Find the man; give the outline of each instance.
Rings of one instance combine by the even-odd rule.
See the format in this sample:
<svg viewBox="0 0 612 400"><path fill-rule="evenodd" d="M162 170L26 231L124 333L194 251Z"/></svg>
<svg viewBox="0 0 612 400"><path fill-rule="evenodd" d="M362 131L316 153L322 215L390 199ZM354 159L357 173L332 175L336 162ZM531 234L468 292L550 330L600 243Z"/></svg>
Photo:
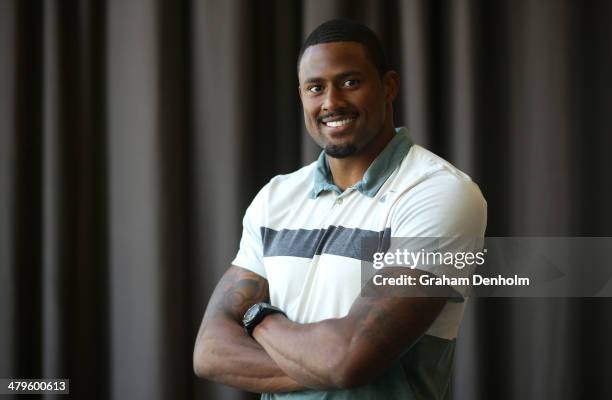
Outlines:
<svg viewBox="0 0 612 400"><path fill-rule="evenodd" d="M364 240L384 241L390 237L446 238L430 248L470 251L480 249L486 223L486 204L476 184L449 163L410 141L405 128L394 129L392 104L399 87L398 74L387 67L379 39L366 26L343 20L332 20L321 25L305 40L298 62L299 91L308 133L324 149L317 161L293 173L273 178L257 195L245 213L239 252L213 293L203 319L194 350L194 369L198 376L249 391L263 393L262 398L295 399L449 399L455 339L465 303L449 297L431 297L430 292L415 288L411 296L361 296L361 246ZM441 275L442 266L422 266L401 273L417 278L422 274ZM455 294L465 295L461 288L453 287Z"/></svg>

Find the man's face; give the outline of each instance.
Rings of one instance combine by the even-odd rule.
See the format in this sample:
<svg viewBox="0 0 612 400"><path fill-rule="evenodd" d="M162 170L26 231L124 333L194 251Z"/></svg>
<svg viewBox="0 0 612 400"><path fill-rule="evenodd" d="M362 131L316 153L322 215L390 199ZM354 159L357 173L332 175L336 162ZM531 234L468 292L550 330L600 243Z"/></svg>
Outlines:
<svg viewBox="0 0 612 400"><path fill-rule="evenodd" d="M395 81L386 75L382 80L377 69L367 56L364 47L356 42L332 42L308 47L303 54L299 67L299 91L303 107L306 128L316 143L322 147L330 157L343 158L360 152L382 131L384 124L390 113L390 104L395 94Z"/></svg>

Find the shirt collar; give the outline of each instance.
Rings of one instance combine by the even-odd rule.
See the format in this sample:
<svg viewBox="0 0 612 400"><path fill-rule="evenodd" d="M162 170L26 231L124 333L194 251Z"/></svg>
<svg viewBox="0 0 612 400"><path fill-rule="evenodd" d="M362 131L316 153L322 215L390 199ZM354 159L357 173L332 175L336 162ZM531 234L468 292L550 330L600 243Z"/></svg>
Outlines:
<svg viewBox="0 0 612 400"><path fill-rule="evenodd" d="M351 186L361 193L369 197L374 197L380 188L401 162L409 150L413 143L408 134L408 130L404 127L396 128L396 133L383 150L376 158L368 168L363 176L362 180ZM333 191L340 195L342 192L333 182L324 151L322 151L316 163L313 179L313 187L310 194L310 198L315 199L322 191Z"/></svg>

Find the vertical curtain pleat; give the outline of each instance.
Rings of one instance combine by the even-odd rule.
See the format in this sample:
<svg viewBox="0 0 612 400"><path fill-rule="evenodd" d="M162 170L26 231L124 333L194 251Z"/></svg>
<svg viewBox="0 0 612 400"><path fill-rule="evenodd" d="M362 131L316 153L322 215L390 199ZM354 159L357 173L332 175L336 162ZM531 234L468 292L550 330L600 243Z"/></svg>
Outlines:
<svg viewBox="0 0 612 400"><path fill-rule="evenodd" d="M568 118L569 114L567 88L571 78L568 73L568 18L572 10L567 2L556 2L554 8L545 2L524 2L509 9L510 60L522 60L509 63L510 95L509 113L510 129L509 163L513 166L510 179L511 205L509 231L516 235L544 235L569 234L569 213L561 210L570 210L572 206L567 177L571 176L568 143ZM565 321L566 299L522 299L515 304L510 315L512 347L518 352L512 359L512 375L511 384L514 398L564 398L566 381L562 378L570 371L564 371L565 357L573 349L560 323ZM561 348L568 348L563 352L557 352ZM551 387L550 382L560 382ZM530 368L520 368L527 364Z"/></svg>
<svg viewBox="0 0 612 400"><path fill-rule="evenodd" d="M17 141L16 134L16 105L14 99L16 88L16 63L14 59L17 29L16 6L15 1L1 1L0 6L0 60L12 60L12 62L0 62L0 121L0 328L0 373L4 376L12 376L15 372L17 348L15 336L18 332L14 328L16 323L17 303L17 278L15 268L15 244L14 227L16 219L14 215L15 203L16 147Z"/></svg>
<svg viewBox="0 0 612 400"><path fill-rule="evenodd" d="M63 376L67 373L61 366L66 362L61 358L66 355L66 346L64 346L64 335L68 335L73 331L66 329L66 314L69 310L63 308L69 304L62 304L61 297L71 292L69 288L63 285L62 279L73 275L66 269L74 265L68 257L64 243L74 242L74 232L65 226L74 220L63 213L67 204L72 203L65 196L75 193L70 186L70 170L68 177L63 166L65 159L71 156L69 149L73 142L66 140L62 115L65 111L62 107L62 97L70 89L70 85L63 85L61 77L62 67L59 63L68 52L64 51L67 44L61 41L64 37L60 34L61 15L57 2L45 1L43 5L43 86L43 153L42 157L43 189L43 227L42 276L43 280L42 295L42 360L44 376Z"/></svg>
<svg viewBox="0 0 612 400"><path fill-rule="evenodd" d="M158 360L163 378L163 391L158 394L159 398L190 398L193 378L191 362L194 328L186 322L190 320L188 309L190 290L191 270L187 268L191 263L187 211L193 207L191 185L192 155L189 147L191 142L188 138L191 127L190 52L191 35L189 14L191 10L185 2L160 2L159 6L158 27L156 35L159 72L159 99L156 109L159 132L159 183L157 196L160 200L160 261L162 265L160 272L160 309L156 311L161 315L161 358Z"/></svg>
<svg viewBox="0 0 612 400"><path fill-rule="evenodd" d="M11 375L20 377L31 376L42 376L42 346L41 342L42 328L42 238L43 234L42 157L42 105L43 87L42 64L42 27L43 23L41 1L16 2L14 53L8 56L15 66L13 99L14 103L14 130L2 134L12 135L13 147L10 149L14 162L10 169L12 185L3 195L12 197L11 251L13 264L8 267L12 269L14 278L13 323L13 363Z"/></svg>
<svg viewBox="0 0 612 400"><path fill-rule="evenodd" d="M42 377L72 377L71 391L75 397L84 396L93 390L99 398L108 398L108 284L106 200L105 123L103 44L104 24L103 6L87 1L46 1L42 4L43 18L42 66L43 82L42 108L43 112L42 139L42 288L41 309L42 329L40 333ZM88 369L78 367L91 364Z"/></svg>
<svg viewBox="0 0 612 400"><path fill-rule="evenodd" d="M109 160L107 156L107 119L106 4L95 0L75 0L75 4L60 2L65 11L61 23L64 28L62 43L72 43L68 51L76 53L73 58L64 57L64 63L72 63L72 67L63 67L62 86L72 87L70 97L73 104L67 106L71 111L64 114L65 122L64 129L71 129L66 142L72 142L71 157L63 166L66 170L75 170L72 183L74 193L64 206L74 220L72 224L74 243L64 243L73 254L72 278L67 279L71 292L70 297L64 297L64 308L71 309L64 328L73 331L65 343L69 355L67 369L73 378L72 391L76 397L87 397L110 398L110 333L109 310L110 306L109 265ZM79 368L90 364L90 368Z"/></svg>
<svg viewBox="0 0 612 400"><path fill-rule="evenodd" d="M162 201L160 193L162 163L161 131L158 118L160 95L158 46L156 42L159 17L156 2L151 0L125 1L108 1L107 43L108 89L107 95L108 121L108 170L109 232L110 346L111 394L113 398L139 398L161 399L165 383L161 363L164 345L161 329L163 325L162 300L162 271L164 267L162 255Z"/></svg>
<svg viewBox="0 0 612 400"><path fill-rule="evenodd" d="M427 116L429 111L428 104L428 95L426 86L429 73L426 62L426 51L427 47L426 36L426 25L423 2L415 0L400 2L400 20L401 44L400 49L404 62L400 71L402 94L405 100L403 110L404 122L416 142L425 147L429 147L430 142Z"/></svg>
<svg viewBox="0 0 612 400"><path fill-rule="evenodd" d="M474 35L472 27L474 23L471 3L467 0L458 0L450 3L450 25L446 40L449 44L449 61L450 71L448 71L450 81L448 86L449 92L449 139L448 143L450 156L457 167L471 175L476 174L476 168L474 160L478 156L474 153L475 131L474 82L476 78L474 74L474 66L475 62L473 45Z"/></svg>
<svg viewBox="0 0 612 400"><path fill-rule="evenodd" d="M194 40L192 44L193 60L192 80L193 84L193 143L192 147L195 221L191 242L193 247L194 267L192 278L192 315L198 315L192 320L191 329L195 335L209 296L218 280L229 265L240 237L241 211L247 203L244 198L243 184L248 184L248 175L242 176L245 171L244 154L249 152L245 142L252 133L253 113L246 105L252 90L251 72L247 65L253 50L242 42L249 39L248 7L246 3L233 0L221 2L210 0L193 3L191 22ZM239 398L240 391L221 385L198 385L195 397L228 398Z"/></svg>

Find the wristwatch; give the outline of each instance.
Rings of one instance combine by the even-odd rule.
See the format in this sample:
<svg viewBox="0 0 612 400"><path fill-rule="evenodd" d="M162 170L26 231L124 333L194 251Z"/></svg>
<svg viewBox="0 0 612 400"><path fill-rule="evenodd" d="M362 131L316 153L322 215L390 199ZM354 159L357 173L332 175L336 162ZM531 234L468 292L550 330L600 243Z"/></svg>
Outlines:
<svg viewBox="0 0 612 400"><path fill-rule="evenodd" d="M252 333L255 327L268 315L276 313L282 313L286 318L286 314L280 309L267 303L256 303L248 309L244 315L243 320L243 325L246 332L249 336L252 336Z"/></svg>

